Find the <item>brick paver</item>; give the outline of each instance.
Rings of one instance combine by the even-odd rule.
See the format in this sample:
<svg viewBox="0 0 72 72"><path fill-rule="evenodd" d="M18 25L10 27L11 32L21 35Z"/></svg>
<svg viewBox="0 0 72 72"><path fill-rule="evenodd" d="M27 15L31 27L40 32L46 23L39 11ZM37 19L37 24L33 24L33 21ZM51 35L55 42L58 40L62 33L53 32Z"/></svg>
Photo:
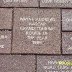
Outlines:
<svg viewBox="0 0 72 72"><path fill-rule="evenodd" d="M24 55L20 56L22 55L0 55L0 72L35 72L35 56Z"/></svg>
<svg viewBox="0 0 72 72"><path fill-rule="evenodd" d="M66 54L72 54L72 32L65 32L63 33L62 34L62 45L63 53Z"/></svg>
<svg viewBox="0 0 72 72"><path fill-rule="evenodd" d="M11 29L12 25L12 9L5 8L4 10L4 8L0 8L0 29Z"/></svg>
<svg viewBox="0 0 72 72"><path fill-rule="evenodd" d="M62 30L67 31L71 31L72 29L72 10L70 9L63 9L62 12Z"/></svg>
<svg viewBox="0 0 72 72"><path fill-rule="evenodd" d="M15 53L36 53L51 54L59 54L60 52L60 35L61 37L60 30L60 10L58 9L22 9L18 8L20 9L15 9L14 12L14 21L13 36L13 45L12 49L13 47L12 52Z"/></svg>
<svg viewBox="0 0 72 72"><path fill-rule="evenodd" d="M0 53L10 53L11 51L11 31L0 31Z"/></svg>
<svg viewBox="0 0 72 72"><path fill-rule="evenodd" d="M56 7L61 8L59 7L64 8L70 8L68 7L72 8L72 0L40 0L40 7Z"/></svg>
<svg viewBox="0 0 72 72"><path fill-rule="evenodd" d="M38 56L37 59L37 72L72 72L72 56Z"/></svg>
<svg viewBox="0 0 72 72"><path fill-rule="evenodd" d="M0 7L38 7L38 0L0 0Z"/></svg>

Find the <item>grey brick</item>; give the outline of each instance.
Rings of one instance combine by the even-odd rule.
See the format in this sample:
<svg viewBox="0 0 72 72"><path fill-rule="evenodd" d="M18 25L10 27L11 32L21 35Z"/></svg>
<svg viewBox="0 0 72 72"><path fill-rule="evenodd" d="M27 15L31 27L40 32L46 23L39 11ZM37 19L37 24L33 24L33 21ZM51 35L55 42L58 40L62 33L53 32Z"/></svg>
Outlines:
<svg viewBox="0 0 72 72"><path fill-rule="evenodd" d="M15 53L35 53L50 54L59 54L60 52L60 10L58 9L31 9L33 8L26 9L22 9L18 8L20 9L15 9L14 12L14 21L13 36L13 45L12 52ZM34 27L34 30L32 30L28 27ZM40 27L42 28L38 29L37 29L37 27ZM47 32L44 34L43 36L43 32ZM34 33L36 32L38 31L38 33ZM45 27L47 28L44 29L44 27ZM43 29L44 30L40 29L43 28ZM45 19L42 19L43 18Z"/></svg>
<svg viewBox="0 0 72 72"><path fill-rule="evenodd" d="M11 31L0 31L0 53L10 53L11 49Z"/></svg>
<svg viewBox="0 0 72 72"><path fill-rule="evenodd" d="M38 56L37 59L37 72L72 72L72 64L71 66L72 62L72 56Z"/></svg>
<svg viewBox="0 0 72 72"><path fill-rule="evenodd" d="M0 0L0 7L38 7L38 0Z"/></svg>
<svg viewBox="0 0 72 72"><path fill-rule="evenodd" d="M62 44L63 54L72 54L72 33L70 32L65 32L63 33L62 34Z"/></svg>
<svg viewBox="0 0 72 72"><path fill-rule="evenodd" d="M67 8L72 7L72 0L40 0L40 7L61 7L66 8L69 7Z"/></svg>
<svg viewBox="0 0 72 72"><path fill-rule="evenodd" d="M0 29L11 29L12 25L12 9L3 8L5 9L1 8L0 9Z"/></svg>
<svg viewBox="0 0 72 72"><path fill-rule="evenodd" d="M35 72L35 56L25 55L20 56L22 55L0 55L0 71L3 72Z"/></svg>
<svg viewBox="0 0 72 72"><path fill-rule="evenodd" d="M63 9L62 12L62 30L68 31L72 31L72 10L70 9Z"/></svg>

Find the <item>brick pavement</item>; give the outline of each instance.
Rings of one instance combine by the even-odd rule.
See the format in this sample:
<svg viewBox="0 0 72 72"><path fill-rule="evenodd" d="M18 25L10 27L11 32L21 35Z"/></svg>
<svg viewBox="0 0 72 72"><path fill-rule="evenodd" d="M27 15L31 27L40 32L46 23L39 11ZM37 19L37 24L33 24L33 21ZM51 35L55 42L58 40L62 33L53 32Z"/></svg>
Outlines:
<svg viewBox="0 0 72 72"><path fill-rule="evenodd" d="M0 0L0 72L72 72L72 0Z"/></svg>

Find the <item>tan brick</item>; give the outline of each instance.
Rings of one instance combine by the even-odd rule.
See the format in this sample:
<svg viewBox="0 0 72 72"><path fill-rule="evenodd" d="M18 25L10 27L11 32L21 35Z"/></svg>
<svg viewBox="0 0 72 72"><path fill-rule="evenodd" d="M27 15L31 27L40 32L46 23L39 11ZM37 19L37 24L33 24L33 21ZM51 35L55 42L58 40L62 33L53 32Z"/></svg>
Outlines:
<svg viewBox="0 0 72 72"><path fill-rule="evenodd" d="M13 37L13 51L11 52L16 53L35 53L50 54L56 54L58 53L59 55L60 51L60 10L58 9L22 9L18 8L20 9L15 9L14 14L14 22Z"/></svg>

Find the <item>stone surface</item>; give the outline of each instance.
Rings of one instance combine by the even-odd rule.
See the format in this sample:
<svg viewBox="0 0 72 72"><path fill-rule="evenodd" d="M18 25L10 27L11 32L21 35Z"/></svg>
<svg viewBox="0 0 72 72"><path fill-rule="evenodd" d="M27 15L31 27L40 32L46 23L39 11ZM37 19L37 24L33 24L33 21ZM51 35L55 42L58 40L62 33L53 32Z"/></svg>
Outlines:
<svg viewBox="0 0 72 72"><path fill-rule="evenodd" d="M70 9L63 9L62 12L62 30L71 31L72 31L72 10Z"/></svg>
<svg viewBox="0 0 72 72"><path fill-rule="evenodd" d="M72 72L72 56L38 56L37 59L37 72Z"/></svg>
<svg viewBox="0 0 72 72"><path fill-rule="evenodd" d="M0 55L0 71L3 72L35 72L35 56L24 55L20 56L22 55Z"/></svg>
<svg viewBox="0 0 72 72"><path fill-rule="evenodd" d="M11 31L0 31L0 53L10 53L11 49Z"/></svg>
<svg viewBox="0 0 72 72"><path fill-rule="evenodd" d="M38 0L0 0L0 7L38 7Z"/></svg>
<svg viewBox="0 0 72 72"><path fill-rule="evenodd" d="M0 29L11 29L12 25L12 9L4 8L0 8Z"/></svg>
<svg viewBox="0 0 72 72"><path fill-rule="evenodd" d="M14 21L13 36L13 45L12 52L15 53L35 53L50 54L59 54L60 52L60 10L58 9L35 9L37 8L33 9L32 8L26 9L22 9L18 8L20 9L14 9Z"/></svg>
<svg viewBox="0 0 72 72"><path fill-rule="evenodd" d="M63 53L66 54L72 54L72 32L65 32L63 33L62 34L62 45Z"/></svg>
<svg viewBox="0 0 72 72"><path fill-rule="evenodd" d="M69 7L67 8L72 7L72 0L40 0L40 7L61 7L66 8Z"/></svg>

